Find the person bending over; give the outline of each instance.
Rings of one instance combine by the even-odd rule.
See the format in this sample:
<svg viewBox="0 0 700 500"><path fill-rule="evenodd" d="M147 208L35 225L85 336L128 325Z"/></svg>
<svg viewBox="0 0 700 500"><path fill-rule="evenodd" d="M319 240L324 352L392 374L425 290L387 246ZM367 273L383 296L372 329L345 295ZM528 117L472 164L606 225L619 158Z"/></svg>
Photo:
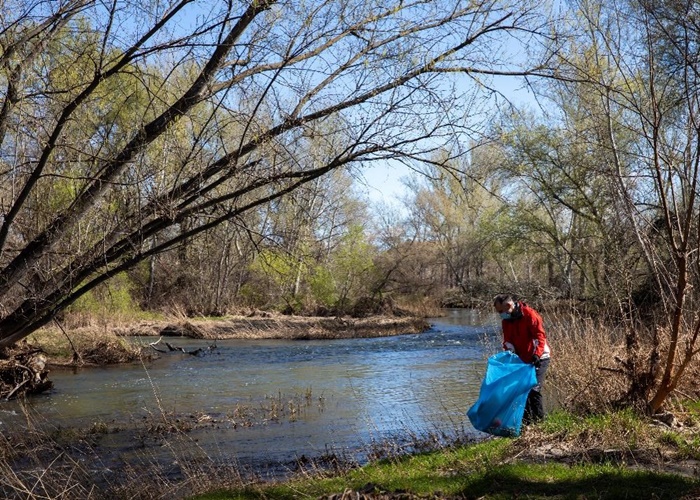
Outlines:
<svg viewBox="0 0 700 500"><path fill-rule="evenodd" d="M533 364L536 370L537 385L530 391L527 398L523 420L525 426L542 420L545 416L542 393L545 376L550 360L550 349L540 313L522 301L516 301L511 294L499 294L494 299L494 307L502 318L503 348L511 351L518 355L523 362Z"/></svg>

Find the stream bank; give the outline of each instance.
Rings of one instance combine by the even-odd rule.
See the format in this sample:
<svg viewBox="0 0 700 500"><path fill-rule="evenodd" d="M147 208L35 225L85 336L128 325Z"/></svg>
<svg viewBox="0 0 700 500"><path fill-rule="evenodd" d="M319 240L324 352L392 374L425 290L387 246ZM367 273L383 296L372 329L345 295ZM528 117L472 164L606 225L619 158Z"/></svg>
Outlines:
<svg viewBox="0 0 700 500"><path fill-rule="evenodd" d="M421 333L431 326L425 318L410 316L372 316L360 318L346 317L316 317L276 315L268 313L256 315L227 317L218 319L189 319L177 321L146 321L114 329L114 333L121 336L154 336L183 337L212 340L223 339L272 339L305 340L364 338L371 338L406 334Z"/></svg>
<svg viewBox="0 0 700 500"><path fill-rule="evenodd" d="M257 312L244 316L234 316L212 319L187 318L138 321L120 324L85 326L67 330L58 322L31 335L13 347L0 352L0 398L8 399L45 392L54 387L48 376L50 367L78 367L101 366L131 362L141 359L150 359L162 350L139 347L118 339L128 337L176 337L205 340L213 347L217 340L240 339L317 340L371 338L420 333L429 329L430 325L426 319L414 316L374 315L362 318L289 316L264 312Z"/></svg>

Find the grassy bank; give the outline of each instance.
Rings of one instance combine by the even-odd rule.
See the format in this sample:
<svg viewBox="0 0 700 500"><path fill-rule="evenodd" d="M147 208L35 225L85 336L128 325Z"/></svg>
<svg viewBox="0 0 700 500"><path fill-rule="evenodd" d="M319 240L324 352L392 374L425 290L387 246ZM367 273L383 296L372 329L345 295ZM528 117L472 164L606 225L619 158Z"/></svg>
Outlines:
<svg viewBox="0 0 700 500"><path fill-rule="evenodd" d="M660 499L698 498L700 494L698 483L690 479L674 475L629 469L612 464L567 465L557 463L543 464L521 463L494 465L487 469L482 466L481 470L464 470L465 466L474 459L466 449L452 452L416 457L399 464L384 464L370 467L341 478L300 481L264 488L249 487L231 491L222 491L195 497L200 500L255 499L347 498L408 499L420 498L439 499L445 498L486 499L539 498ZM487 453L486 446L480 446L477 453Z"/></svg>
<svg viewBox="0 0 700 500"><path fill-rule="evenodd" d="M641 419L629 410L581 418L564 412L553 413L543 424L526 429L520 437L512 439L497 438L412 456L385 460L330 476L321 474L301 477L280 483L249 484L227 489L217 489L190 498L199 500L252 499L302 499L306 498L359 499L475 498L484 499L528 498L681 499L700 498L700 488L697 410L689 409L687 422L674 428L649 420Z"/></svg>

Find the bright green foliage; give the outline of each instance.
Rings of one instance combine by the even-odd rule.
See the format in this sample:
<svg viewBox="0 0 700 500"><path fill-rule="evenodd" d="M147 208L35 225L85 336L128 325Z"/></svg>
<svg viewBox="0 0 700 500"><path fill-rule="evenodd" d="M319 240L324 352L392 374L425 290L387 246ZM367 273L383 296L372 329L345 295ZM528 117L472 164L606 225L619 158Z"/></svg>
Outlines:
<svg viewBox="0 0 700 500"><path fill-rule="evenodd" d="M134 300L132 294L133 284L126 273L120 273L105 284L87 293L78 299L67 311L74 313L88 313L97 317L104 318L121 315L132 315L139 310L138 304Z"/></svg>
<svg viewBox="0 0 700 500"><path fill-rule="evenodd" d="M280 249L269 248L261 251L251 267L251 271L267 280L277 291L284 304L295 308L314 304L343 311L359 297L367 293L367 287L373 271L373 258L375 250L367 240L362 227L354 224L338 241L335 247L329 252L323 255L323 259L315 260L314 256L320 254L299 247L299 258ZM248 294L252 292L246 288Z"/></svg>
<svg viewBox="0 0 700 500"><path fill-rule="evenodd" d="M700 401L686 401L684 404L684 408L688 413L689 424L693 425L700 426Z"/></svg>
<svg viewBox="0 0 700 500"><path fill-rule="evenodd" d="M331 271L328 267L320 264L313 267L312 271L309 277L309 285L311 293L314 299L324 306L331 307L337 303L338 297L337 284Z"/></svg>
<svg viewBox="0 0 700 500"><path fill-rule="evenodd" d="M683 435L676 432L668 431L659 438L659 442L662 444L669 445L677 450L678 456L681 459L685 459L700 460L700 436L696 435Z"/></svg>
<svg viewBox="0 0 700 500"><path fill-rule="evenodd" d="M251 266L251 272L258 273L271 282L277 290L277 294L290 306L295 300L295 284L297 279L306 274L307 270L305 262L293 257L293 256L280 250L270 249L266 249L259 253Z"/></svg>
<svg viewBox="0 0 700 500"><path fill-rule="evenodd" d="M646 427L646 423L643 417L632 409L628 408L618 411L603 412L587 416L580 416L561 410L553 411L542 424L542 429L548 433L574 437L581 433L591 433L598 436L600 440L604 439L612 446L623 446L635 449L642 438Z"/></svg>
<svg viewBox="0 0 700 500"><path fill-rule="evenodd" d="M335 286L336 306L342 308L349 305L356 298L366 293L366 287L373 270L373 258L374 250L367 240L362 227L354 224L342 238L337 248L333 253L328 265L329 270L325 273L332 275Z"/></svg>
<svg viewBox="0 0 700 500"><path fill-rule="evenodd" d="M280 252L275 252L271 250L263 250L258 256L253 265L253 270L258 270L266 275L282 288L289 288L294 278L298 264L296 260L291 257Z"/></svg>

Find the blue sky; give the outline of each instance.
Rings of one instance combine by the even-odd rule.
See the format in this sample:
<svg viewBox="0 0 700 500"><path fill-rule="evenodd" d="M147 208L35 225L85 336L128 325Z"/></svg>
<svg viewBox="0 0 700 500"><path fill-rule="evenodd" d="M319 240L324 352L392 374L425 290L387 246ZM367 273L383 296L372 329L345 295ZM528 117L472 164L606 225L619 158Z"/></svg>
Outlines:
<svg viewBox="0 0 700 500"><path fill-rule="evenodd" d="M377 163L363 170L363 175L366 186L357 186L366 193L371 202L386 201L393 201L401 196L404 192L404 187L401 181L401 178L410 174L408 168L400 164L396 165L382 164Z"/></svg>
<svg viewBox="0 0 700 500"><path fill-rule="evenodd" d="M402 179L411 175L413 171L397 161L391 164L375 162L372 166L364 167L362 171L362 180L356 180L357 189L365 193L373 204L381 201L395 203L405 194L405 188ZM535 107L536 105L533 95L528 88L523 88L523 79L514 77L494 77L492 85L513 103L518 106L524 106Z"/></svg>

